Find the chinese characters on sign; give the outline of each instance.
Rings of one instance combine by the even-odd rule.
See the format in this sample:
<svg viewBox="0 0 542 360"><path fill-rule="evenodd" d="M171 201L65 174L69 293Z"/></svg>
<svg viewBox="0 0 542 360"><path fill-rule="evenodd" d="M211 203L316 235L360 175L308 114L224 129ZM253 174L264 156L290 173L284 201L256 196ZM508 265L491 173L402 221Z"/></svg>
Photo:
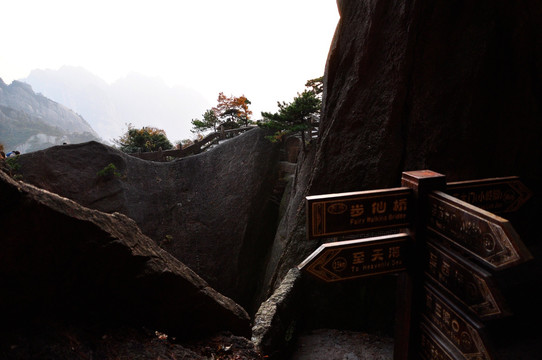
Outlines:
<svg viewBox="0 0 542 360"><path fill-rule="evenodd" d="M483 338L485 334L483 329L483 325L472 319L450 304L445 301L434 289L426 285L425 288L425 303L423 315L429 327L433 327L446 339L462 354L462 358L469 359L490 360L491 358L487 349L484 344Z"/></svg>
<svg viewBox="0 0 542 360"><path fill-rule="evenodd" d="M454 360L459 358L460 354L449 348L449 345L443 342L441 338L426 326L421 325L421 351L420 355L423 360Z"/></svg>
<svg viewBox="0 0 542 360"><path fill-rule="evenodd" d="M446 249L435 243L432 239L428 239L427 248L427 261L425 273L437 285L450 296L469 309L482 319L487 319L501 317L505 314L505 305L499 290L492 280L492 276L488 272L469 262L464 260L449 249Z"/></svg>
<svg viewBox="0 0 542 360"><path fill-rule="evenodd" d="M507 213L516 211L532 196L532 192L520 181L518 177L508 177L504 178L498 178L448 183L446 192L456 198L493 213Z"/></svg>
<svg viewBox="0 0 542 360"><path fill-rule="evenodd" d="M396 272L406 270L409 240L408 234L396 234L379 237L323 244L298 267L327 282L330 282Z"/></svg>
<svg viewBox="0 0 542 360"><path fill-rule="evenodd" d="M500 269L516 265L531 258L530 254L524 246L516 232L507 220L457 199L449 195L436 191L429 195L428 229L440 238L469 252L481 261L494 269Z"/></svg>
<svg viewBox="0 0 542 360"><path fill-rule="evenodd" d="M411 194L411 190L407 188L396 188L387 190L369 191L313 196L307 197L307 225L309 239L359 233L361 232L404 227L409 226L410 216L410 208L409 203Z"/></svg>

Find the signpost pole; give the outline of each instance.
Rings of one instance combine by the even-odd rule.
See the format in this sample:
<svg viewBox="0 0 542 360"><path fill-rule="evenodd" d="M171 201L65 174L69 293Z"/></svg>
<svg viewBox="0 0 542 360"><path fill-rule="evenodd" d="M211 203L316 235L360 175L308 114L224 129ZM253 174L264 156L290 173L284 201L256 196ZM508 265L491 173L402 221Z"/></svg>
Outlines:
<svg viewBox="0 0 542 360"><path fill-rule="evenodd" d="M446 176L429 170L420 171L403 172L401 181L403 186L413 189L414 222L410 230L411 236L414 240L411 263L412 264L407 271L399 274L397 289L396 322L394 353L394 360L413 360L419 358L417 353L419 341L420 329L415 327L419 324L420 310L420 305L414 301L413 295L422 293L423 258L417 258L423 253L425 225L424 220L427 207L427 198L429 193L434 190L444 190L446 186Z"/></svg>

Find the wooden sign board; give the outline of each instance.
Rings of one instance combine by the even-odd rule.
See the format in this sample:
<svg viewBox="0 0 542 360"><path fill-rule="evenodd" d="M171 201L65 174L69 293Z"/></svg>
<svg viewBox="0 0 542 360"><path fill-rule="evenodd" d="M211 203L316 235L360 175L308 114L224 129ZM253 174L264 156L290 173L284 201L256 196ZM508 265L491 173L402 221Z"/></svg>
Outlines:
<svg viewBox="0 0 542 360"><path fill-rule="evenodd" d="M435 240L428 239L427 246L427 253L426 276L448 296L469 309L481 319L485 320L504 317L510 314L506 306L500 291L495 283L491 274L485 270L466 260L451 249L442 246L436 243Z"/></svg>
<svg viewBox="0 0 542 360"><path fill-rule="evenodd" d="M406 270L410 241L410 237L404 233L364 239L327 243L322 245L297 267L326 282L333 282L397 272Z"/></svg>
<svg viewBox="0 0 542 360"><path fill-rule="evenodd" d="M449 302L431 286L426 285L424 288L424 306L423 317L426 322L432 327L437 330L439 334L461 354L461 359L467 359L488 360L492 359L487 344L487 336L483 324L471 318Z"/></svg>
<svg viewBox="0 0 542 360"><path fill-rule="evenodd" d="M439 191L432 191L428 197L428 203L427 226L428 230L442 239L466 251L485 264L494 269L502 269L522 263L532 258L529 252L510 223L505 219Z"/></svg>
<svg viewBox="0 0 542 360"><path fill-rule="evenodd" d="M497 214L515 212L532 196L532 192L521 182L519 177L511 177L495 178L466 181L448 183L445 192L452 196L475 206Z"/></svg>
<svg viewBox="0 0 542 360"><path fill-rule="evenodd" d="M386 229L408 227L410 223L411 192L410 188L393 188L395 189L378 190L311 196L306 197L307 229L307 235L308 239L339 236Z"/></svg>

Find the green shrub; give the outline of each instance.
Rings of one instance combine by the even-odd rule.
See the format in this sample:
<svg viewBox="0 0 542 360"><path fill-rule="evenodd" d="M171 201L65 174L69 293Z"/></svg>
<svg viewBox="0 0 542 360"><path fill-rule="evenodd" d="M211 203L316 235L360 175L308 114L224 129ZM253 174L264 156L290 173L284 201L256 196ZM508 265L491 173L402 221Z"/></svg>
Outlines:
<svg viewBox="0 0 542 360"><path fill-rule="evenodd" d="M19 171L21 166L18 160L19 160L18 156L14 156L16 157L10 157L6 159L6 163L12 172L17 172Z"/></svg>
<svg viewBox="0 0 542 360"><path fill-rule="evenodd" d="M97 176L101 178L108 178L119 177L123 176L121 174L113 163L109 163L108 165L101 170L97 172Z"/></svg>
<svg viewBox="0 0 542 360"><path fill-rule="evenodd" d="M7 167L9 176L10 176L15 180L22 180L23 178L22 174L19 173L19 172L21 168L21 164L19 162L19 158L20 157L16 156L14 157L10 157L5 159L5 163Z"/></svg>

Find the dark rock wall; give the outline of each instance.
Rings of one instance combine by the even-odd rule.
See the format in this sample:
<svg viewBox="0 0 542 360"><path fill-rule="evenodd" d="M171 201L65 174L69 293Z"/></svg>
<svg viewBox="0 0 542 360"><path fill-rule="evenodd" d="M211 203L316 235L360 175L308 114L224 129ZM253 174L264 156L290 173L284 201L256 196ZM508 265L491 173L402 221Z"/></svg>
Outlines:
<svg viewBox="0 0 542 360"><path fill-rule="evenodd" d="M135 220L143 232L209 282L214 288L248 307L262 268L261 259L272 242L276 223L277 206L269 201L276 178L279 148L264 138L265 132L259 128L230 140L207 152L194 156L165 163L145 161L129 156L109 147L93 142L84 144L59 146L20 156L22 180L77 201L83 205L106 212L120 212ZM118 175L102 176L96 175L110 163L115 164Z"/></svg>
<svg viewBox="0 0 542 360"><path fill-rule="evenodd" d="M415 43L405 117L408 124L405 168L426 167L445 173L452 179L474 178L515 174L523 177L530 181L542 175L540 163L542 148L538 146L542 130L542 52L542 8L537 1L513 2L502 1L462 2L449 2L440 1L423 7L418 28L419 37Z"/></svg>
<svg viewBox="0 0 542 360"><path fill-rule="evenodd" d="M341 18L330 51L325 75L324 104L320 132L320 141L316 157L315 168L312 178L311 193L317 194L375 187L388 187L398 183L397 173L401 171L401 161L406 140L402 118L407 85L409 61L407 55L412 36L408 31L412 26L415 11L409 2L355 1L340 6ZM332 182L331 174L341 180Z"/></svg>
<svg viewBox="0 0 542 360"><path fill-rule="evenodd" d="M528 170L533 159L540 159L542 151L536 144L542 131L541 112L542 41L540 23L542 12L539 3L533 1L521 2L428 2L422 1L410 2L357 1L342 3L342 15L330 53L326 71L326 90L320 144L311 192L318 193L397 185L402 171L428 168L446 174L451 180L516 174L520 176L541 175L541 171ZM343 174L339 182L330 182L326 174Z"/></svg>

